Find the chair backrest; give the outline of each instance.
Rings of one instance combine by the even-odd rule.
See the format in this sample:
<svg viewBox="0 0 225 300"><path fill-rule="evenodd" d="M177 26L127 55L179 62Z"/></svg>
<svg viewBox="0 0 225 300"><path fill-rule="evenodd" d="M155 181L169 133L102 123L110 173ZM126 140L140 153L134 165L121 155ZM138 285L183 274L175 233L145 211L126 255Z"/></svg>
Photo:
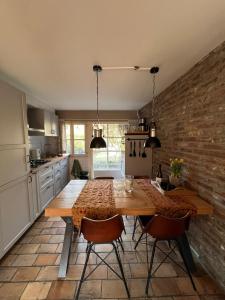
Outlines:
<svg viewBox="0 0 225 300"><path fill-rule="evenodd" d="M96 177L93 179L97 180L101 180L112 179L113 181L114 177L108 176L104 176L106 177Z"/></svg>
<svg viewBox="0 0 225 300"><path fill-rule="evenodd" d="M190 219L190 215L189 211L186 215L180 218L172 218L160 215L155 215L149 222L146 226L145 228L145 232L149 233L151 236L160 240L165 240L174 239L184 234L185 231L188 230Z"/></svg>
<svg viewBox="0 0 225 300"><path fill-rule="evenodd" d="M111 242L118 239L121 235L122 231L124 230L124 226L122 218L122 216L118 215L116 215L112 217L104 220L95 220L84 217L83 218L81 224L81 232L84 236L85 239L90 242L99 243L104 243Z"/></svg>
<svg viewBox="0 0 225 300"><path fill-rule="evenodd" d="M72 165L71 175L72 175L76 178L78 178L80 176L82 169L81 165L80 164L79 160L75 159L74 158L73 167Z"/></svg>

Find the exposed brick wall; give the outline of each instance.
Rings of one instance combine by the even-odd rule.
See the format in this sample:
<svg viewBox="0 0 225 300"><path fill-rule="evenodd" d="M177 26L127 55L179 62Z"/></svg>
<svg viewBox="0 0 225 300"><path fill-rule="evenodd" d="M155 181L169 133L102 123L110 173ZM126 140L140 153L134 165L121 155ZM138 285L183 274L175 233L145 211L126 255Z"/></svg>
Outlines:
<svg viewBox="0 0 225 300"><path fill-rule="evenodd" d="M184 158L185 162L183 177L185 184L198 191L200 196L204 198L214 206L215 211L213 217L197 217L192 223L189 234L191 243L193 247L200 255L200 260L208 270L221 284L225 289L225 42L224 42L159 95L155 103L155 116L157 127L157 135L160 139L162 147L153 151L153 158L154 172L161 162L164 174L169 174L169 159L175 157ZM151 112L151 102L141 109L141 113L142 117L150 118Z"/></svg>

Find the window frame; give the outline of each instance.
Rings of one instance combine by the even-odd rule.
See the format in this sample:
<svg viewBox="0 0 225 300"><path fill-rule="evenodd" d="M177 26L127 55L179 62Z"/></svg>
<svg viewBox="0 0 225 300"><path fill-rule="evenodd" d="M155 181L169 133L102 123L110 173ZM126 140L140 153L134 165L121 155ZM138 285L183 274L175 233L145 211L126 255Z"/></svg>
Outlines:
<svg viewBox="0 0 225 300"><path fill-rule="evenodd" d="M64 139L62 135L62 143L62 144L66 142L67 145L67 141L70 141L70 152L69 154L73 156L81 156L83 157L87 155L87 138L86 140L87 132L87 127L85 123L83 122L71 121L67 121L63 123L64 128L63 129L64 133L63 135L66 136L65 131L66 124L70 126L70 137L69 139L65 138ZM79 138L75 138L74 135L74 125L83 125L84 127L84 137L83 139ZM75 148L74 145L76 140L84 141L84 153L81 153L77 154L74 152ZM65 150L64 148L63 150Z"/></svg>
<svg viewBox="0 0 225 300"><path fill-rule="evenodd" d="M115 169L110 169L109 166L109 153L123 153L125 158L125 148L123 151L115 150L109 150L108 147L108 140L112 138L113 139L121 139L121 140L125 139L125 136L110 136L108 135L109 129L109 125L114 125L112 124L121 125L126 125L126 123L122 122L108 122L104 123L101 123L100 125L100 129L102 124L107 126L107 134L105 135L103 131L104 138L106 141L107 147L106 149L104 148L97 149L97 152L95 149L94 151L98 153L100 152L105 153L106 153L107 159L107 168L105 169L95 169L94 166L94 154L93 157L93 169L94 171L109 170L121 170L121 168Z"/></svg>

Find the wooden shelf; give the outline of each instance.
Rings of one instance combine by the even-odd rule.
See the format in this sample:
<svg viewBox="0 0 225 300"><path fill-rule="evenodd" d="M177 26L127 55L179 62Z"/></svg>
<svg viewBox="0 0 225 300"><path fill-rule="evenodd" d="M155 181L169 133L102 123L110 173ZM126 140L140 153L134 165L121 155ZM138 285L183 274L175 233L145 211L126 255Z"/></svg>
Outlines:
<svg viewBox="0 0 225 300"><path fill-rule="evenodd" d="M150 133L147 131L143 132L130 132L124 134L126 135L147 135Z"/></svg>

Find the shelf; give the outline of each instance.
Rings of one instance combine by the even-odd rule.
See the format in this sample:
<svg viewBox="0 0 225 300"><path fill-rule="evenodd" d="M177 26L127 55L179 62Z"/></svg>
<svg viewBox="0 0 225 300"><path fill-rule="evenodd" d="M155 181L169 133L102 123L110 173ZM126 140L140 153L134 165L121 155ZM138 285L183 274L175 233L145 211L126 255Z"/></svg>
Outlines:
<svg viewBox="0 0 225 300"><path fill-rule="evenodd" d="M124 134L126 135L147 135L150 133L147 131L145 132L130 132Z"/></svg>

